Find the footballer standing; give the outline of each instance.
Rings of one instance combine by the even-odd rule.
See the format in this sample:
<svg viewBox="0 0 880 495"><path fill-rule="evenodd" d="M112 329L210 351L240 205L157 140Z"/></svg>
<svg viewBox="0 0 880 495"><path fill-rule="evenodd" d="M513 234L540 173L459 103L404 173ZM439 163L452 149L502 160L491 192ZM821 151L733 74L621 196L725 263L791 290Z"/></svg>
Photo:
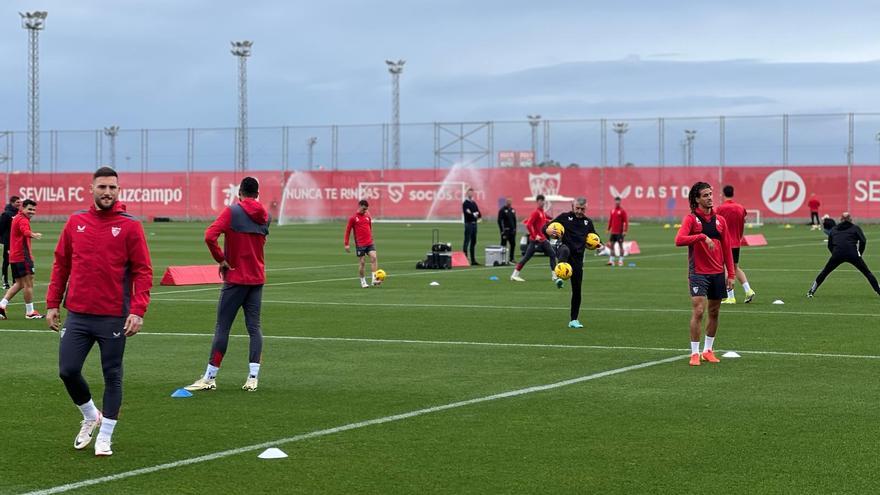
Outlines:
<svg viewBox="0 0 880 495"><path fill-rule="evenodd" d="M152 269L150 255L141 223L125 211L125 206L117 201L119 190L118 174L112 168L102 167L95 172L90 187L94 202L89 209L76 212L69 218L62 231L54 253L54 263L47 295L47 323L52 330L60 332L59 359L59 374L73 402L81 411L83 419L74 443L74 449L83 449L91 443L94 432L99 428L95 445L95 456L112 456L111 443L122 401L123 357L126 341L141 329L149 301L152 284ZM99 410L94 402L88 385L81 372L85 359L96 342L99 346L104 382L103 408ZM62 326L59 310L62 300L67 311L67 317Z"/></svg>

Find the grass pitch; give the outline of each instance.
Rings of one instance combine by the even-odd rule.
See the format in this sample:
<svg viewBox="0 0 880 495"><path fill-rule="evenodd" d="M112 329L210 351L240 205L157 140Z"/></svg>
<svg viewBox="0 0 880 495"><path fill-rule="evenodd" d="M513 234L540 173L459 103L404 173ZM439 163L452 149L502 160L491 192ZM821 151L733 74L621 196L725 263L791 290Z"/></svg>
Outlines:
<svg viewBox="0 0 880 495"><path fill-rule="evenodd" d="M674 232L649 223L630 228L644 254L628 258L636 267L606 268L603 258L587 255L581 331L567 329L569 290L552 287L547 259L535 256L523 272L527 284L509 282L511 267L485 267L437 271L414 269L429 247L431 225L376 224L375 231L380 264L390 275L381 289L359 289L354 255L342 251L342 224L274 226L267 245L268 277L263 306L264 360L258 393L241 391L247 370L247 337L239 318L215 390L187 399L171 399L171 392L201 376L208 356L218 295L217 287L155 287L144 331L127 343L123 410L114 436L113 457L104 459L71 448L80 417L57 376L57 334L46 331L44 321L25 321L19 295L0 327L0 375L4 382L0 494L53 489L78 493L825 493L875 493L878 485L880 366L880 303L860 274L846 265L833 274L812 301L803 296L828 256L821 233L770 226L761 229L771 244L763 248L744 248L741 263L758 295L753 305L723 306L716 348L738 351L743 357L697 368L687 366L689 305L685 249L673 247ZM202 240L203 224L146 224L158 284L166 265L212 263ZM34 224L47 237L33 243L37 260L37 299L40 311L60 224ZM100 407L102 386L98 355L93 351L84 370ZM261 461L256 455L268 445L278 446L291 457ZM461 245L461 226L441 224L442 239ZM497 241L493 224L480 226L480 247ZM880 259L870 242L865 261L877 269ZM867 227L868 240L880 238L880 228Z"/></svg>

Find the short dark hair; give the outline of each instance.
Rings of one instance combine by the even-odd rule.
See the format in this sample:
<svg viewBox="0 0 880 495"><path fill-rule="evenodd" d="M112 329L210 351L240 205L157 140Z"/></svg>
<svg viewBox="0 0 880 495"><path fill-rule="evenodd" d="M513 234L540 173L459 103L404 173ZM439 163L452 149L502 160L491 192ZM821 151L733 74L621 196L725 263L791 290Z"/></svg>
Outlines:
<svg viewBox="0 0 880 495"><path fill-rule="evenodd" d="M725 197L732 198L734 195L734 190L733 186L729 185L725 185L723 189L723 193Z"/></svg>
<svg viewBox="0 0 880 495"><path fill-rule="evenodd" d="M242 179L239 190L241 196L251 198L256 198L259 194L259 182L254 178L249 176Z"/></svg>
<svg viewBox="0 0 880 495"><path fill-rule="evenodd" d="M621 197L619 196L617 196L613 199L618 202L621 201Z"/></svg>
<svg viewBox="0 0 880 495"><path fill-rule="evenodd" d="M359 206L364 207L369 207L369 204L367 200L365 199L363 199L358 202L358 204Z"/></svg>
<svg viewBox="0 0 880 495"><path fill-rule="evenodd" d="M541 201L545 200L545 196L542 194L538 194L536 197L536 201Z"/></svg>
<svg viewBox="0 0 880 495"><path fill-rule="evenodd" d="M104 166L96 170L93 175L93 180L94 180L100 177L114 177L118 178L118 174L114 169L110 167Z"/></svg>
<svg viewBox="0 0 880 495"><path fill-rule="evenodd" d="M30 205L37 206L37 202L31 199L25 199L22 204L22 208L26 208L28 206L32 206Z"/></svg>
<svg viewBox="0 0 880 495"><path fill-rule="evenodd" d="M9 203L11 204L21 199L19 196L14 195L9 198Z"/></svg>

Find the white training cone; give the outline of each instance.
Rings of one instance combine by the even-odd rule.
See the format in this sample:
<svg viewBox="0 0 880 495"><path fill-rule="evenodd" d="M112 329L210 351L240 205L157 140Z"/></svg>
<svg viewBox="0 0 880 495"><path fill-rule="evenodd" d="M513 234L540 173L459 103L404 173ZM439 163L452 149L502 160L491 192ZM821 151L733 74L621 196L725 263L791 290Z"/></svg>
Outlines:
<svg viewBox="0 0 880 495"><path fill-rule="evenodd" d="M286 458L289 456L284 452L277 448L268 448L258 456L258 458L265 459L273 459Z"/></svg>
<svg viewBox="0 0 880 495"><path fill-rule="evenodd" d="M435 281L433 281L428 285L433 286L438 286L440 285L439 282Z"/></svg>
<svg viewBox="0 0 880 495"><path fill-rule="evenodd" d="M727 358L737 358L741 357L737 352L733 351L728 351L722 355L722 357Z"/></svg>
<svg viewBox="0 0 880 495"><path fill-rule="evenodd" d="M781 300L779 299L772 301L772 304L778 305L782 305L785 303Z"/></svg>

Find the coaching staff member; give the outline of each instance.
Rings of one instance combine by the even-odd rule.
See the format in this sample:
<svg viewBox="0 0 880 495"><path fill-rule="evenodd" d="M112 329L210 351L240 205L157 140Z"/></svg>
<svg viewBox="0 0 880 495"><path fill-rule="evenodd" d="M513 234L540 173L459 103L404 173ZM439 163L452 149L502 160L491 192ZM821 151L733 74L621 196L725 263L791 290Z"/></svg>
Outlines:
<svg viewBox="0 0 880 495"><path fill-rule="evenodd" d="M514 260L514 251L516 243L517 225L516 211L512 206L511 197L506 197L504 206L500 208L497 218L501 239L501 246L509 246L509 260L512 264Z"/></svg>
<svg viewBox="0 0 880 495"><path fill-rule="evenodd" d="M841 217L840 222L832 229L828 239L827 247L831 253L831 257L817 277L808 292L807 297L812 298L820 285L824 282L828 275L844 262L852 264L864 275L876 293L880 294L880 286L877 279L869 269L862 257L866 247L866 238L861 228L852 222L852 217L848 212L844 212Z"/></svg>
<svg viewBox="0 0 880 495"><path fill-rule="evenodd" d="M572 210L561 214L552 220L550 225L545 228L545 233L551 237L556 237L559 233L549 226L554 222L560 223L565 229L556 252L559 263L565 262L570 264L572 268L572 274L570 279L572 292L571 299L569 328L584 328L579 319L579 312L582 299L583 258L586 247L586 236L591 233L596 233L595 226L592 220L586 216L587 200L581 196L572 202ZM559 288L563 285L560 278L556 283Z"/></svg>
<svg viewBox="0 0 880 495"><path fill-rule="evenodd" d="M481 217L478 205L473 199L474 191L471 187L466 190L466 198L462 204L462 209L464 224L464 235L463 250L466 255L469 253L471 264L473 266L479 265L475 256L475 248L477 240L477 224Z"/></svg>
<svg viewBox="0 0 880 495"><path fill-rule="evenodd" d="M9 264L10 237L12 220L17 215L22 204L22 199L17 196L11 196L9 201L0 217L0 241L3 245L3 258L2 271L3 289L7 290L11 287L8 282Z"/></svg>
<svg viewBox="0 0 880 495"><path fill-rule="evenodd" d="M117 201L119 191L118 174L110 167L101 167L94 173L90 190L95 202L89 209L76 212L70 217L61 233L54 255L54 263L47 295L47 318L50 329L60 332L59 373L72 400L82 412L83 420L74 443L75 449L83 449L91 442L94 430L100 426L95 445L95 456L112 456L111 437L117 421L122 399L123 357L126 340L141 329L149 301L152 282L152 269L150 255L141 223L125 212L125 206ZM84 361L95 343L99 345L104 381L103 411L98 410L92 399L89 387L81 373ZM62 327L59 310L62 301L69 312Z"/></svg>

